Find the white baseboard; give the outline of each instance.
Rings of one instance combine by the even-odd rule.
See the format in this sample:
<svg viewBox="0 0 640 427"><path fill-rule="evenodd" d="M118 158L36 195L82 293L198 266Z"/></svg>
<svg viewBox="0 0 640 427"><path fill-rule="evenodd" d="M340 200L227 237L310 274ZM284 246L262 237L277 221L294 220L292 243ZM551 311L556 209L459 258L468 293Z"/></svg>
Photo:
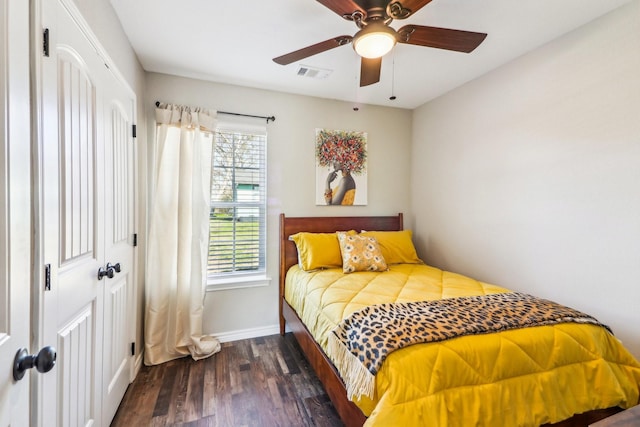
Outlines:
<svg viewBox="0 0 640 427"><path fill-rule="evenodd" d="M141 370L143 363L143 353L141 352L134 358L134 362L130 374L130 382L134 382L133 381Z"/></svg>
<svg viewBox="0 0 640 427"><path fill-rule="evenodd" d="M279 334L280 330L279 325L275 324L276 325L271 325L262 327L239 330L226 332L214 333L210 334L218 339L221 343L253 338L272 335Z"/></svg>

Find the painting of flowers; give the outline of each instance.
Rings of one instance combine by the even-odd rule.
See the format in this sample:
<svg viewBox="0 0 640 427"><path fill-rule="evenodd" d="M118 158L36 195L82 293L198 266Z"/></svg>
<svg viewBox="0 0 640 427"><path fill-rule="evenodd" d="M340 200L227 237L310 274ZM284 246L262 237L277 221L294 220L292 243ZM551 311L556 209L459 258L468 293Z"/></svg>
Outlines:
<svg viewBox="0 0 640 427"><path fill-rule="evenodd" d="M367 136L366 132L336 130L316 129L315 153L316 161L316 205L367 205Z"/></svg>

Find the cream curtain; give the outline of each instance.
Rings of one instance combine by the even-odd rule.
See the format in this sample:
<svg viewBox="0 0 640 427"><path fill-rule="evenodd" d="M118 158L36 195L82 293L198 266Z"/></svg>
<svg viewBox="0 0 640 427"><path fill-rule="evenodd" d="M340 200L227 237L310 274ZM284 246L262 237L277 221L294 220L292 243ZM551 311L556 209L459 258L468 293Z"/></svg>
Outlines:
<svg viewBox="0 0 640 427"><path fill-rule="evenodd" d="M206 283L206 278L209 225L212 135L215 125L216 112L176 105L159 104L156 110L156 138L155 142L153 176L150 191L150 223L147 254L145 300L145 364L151 365L190 355L196 360L205 358L219 351L220 343L213 337L202 334L203 301Z"/></svg>

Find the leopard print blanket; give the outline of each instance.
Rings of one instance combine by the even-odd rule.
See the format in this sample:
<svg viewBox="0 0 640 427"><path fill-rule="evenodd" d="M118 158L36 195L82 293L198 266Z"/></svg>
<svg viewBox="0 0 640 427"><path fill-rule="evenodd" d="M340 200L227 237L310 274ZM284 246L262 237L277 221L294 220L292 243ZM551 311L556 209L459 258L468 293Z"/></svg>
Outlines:
<svg viewBox="0 0 640 427"><path fill-rule="evenodd" d="M374 397L374 377L390 352L414 344L441 341L468 334L483 334L511 329L571 322L595 324L610 329L589 315L544 299L521 293L511 292L496 294L404 303L389 303L367 307L347 317L329 335L328 348L345 383L348 397L352 400L363 395Z"/></svg>

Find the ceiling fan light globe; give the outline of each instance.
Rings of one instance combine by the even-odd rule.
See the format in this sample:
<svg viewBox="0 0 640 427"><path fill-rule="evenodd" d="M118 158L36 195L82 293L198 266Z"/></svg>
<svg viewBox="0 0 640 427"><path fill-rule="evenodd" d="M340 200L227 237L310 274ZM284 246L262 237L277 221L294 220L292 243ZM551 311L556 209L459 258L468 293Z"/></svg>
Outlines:
<svg viewBox="0 0 640 427"><path fill-rule="evenodd" d="M390 52L395 45L397 41L395 32L385 25L369 25L355 35L353 42L353 46L356 53L362 57L371 59L375 58L379 58Z"/></svg>

